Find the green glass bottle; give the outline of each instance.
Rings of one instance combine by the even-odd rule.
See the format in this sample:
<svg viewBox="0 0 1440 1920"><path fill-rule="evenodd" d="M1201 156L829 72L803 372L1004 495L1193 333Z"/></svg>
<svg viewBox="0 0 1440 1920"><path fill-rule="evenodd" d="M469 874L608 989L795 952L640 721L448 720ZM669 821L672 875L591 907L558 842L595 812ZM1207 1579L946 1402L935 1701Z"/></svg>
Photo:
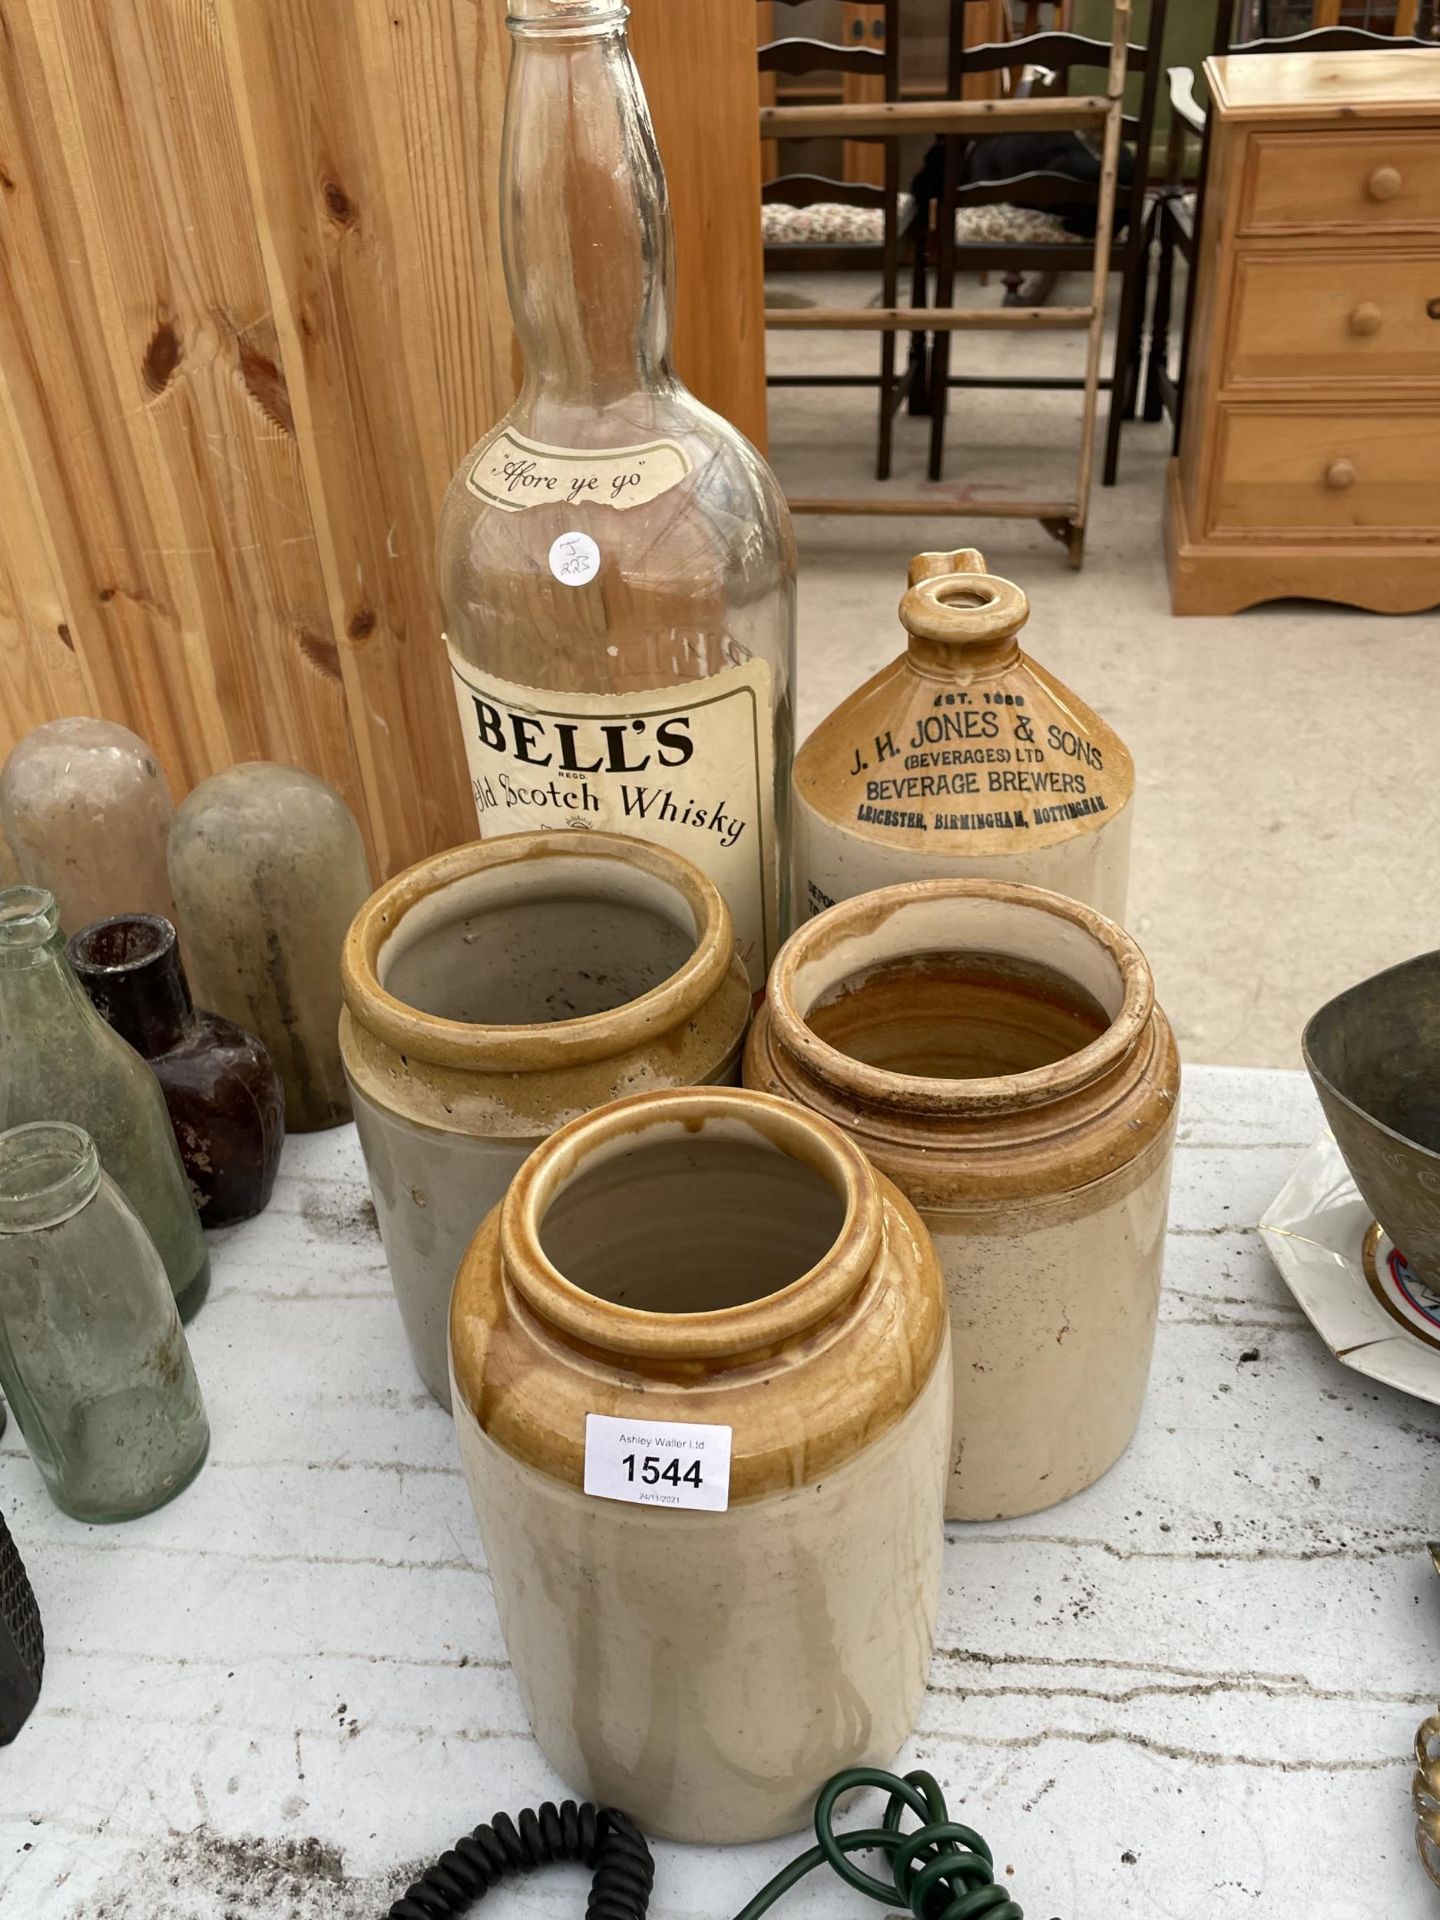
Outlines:
<svg viewBox="0 0 1440 1920"><path fill-rule="evenodd" d="M175 1296L182 1297L208 1276L208 1252L172 1130L163 1094L151 1067L97 1014L69 964L54 896L42 888L23 886L0 890L0 1131L35 1121L65 1121L81 1127L94 1139L103 1166L133 1208L159 1252Z"/></svg>
<svg viewBox="0 0 1440 1920"><path fill-rule="evenodd" d="M208 1424L177 1309L156 1249L114 1182L103 1174L94 1144L80 1128L62 1123L34 1123L0 1134L0 1378L30 1452L56 1504L79 1520L116 1521L152 1511L187 1485L203 1461L209 1442Z"/></svg>

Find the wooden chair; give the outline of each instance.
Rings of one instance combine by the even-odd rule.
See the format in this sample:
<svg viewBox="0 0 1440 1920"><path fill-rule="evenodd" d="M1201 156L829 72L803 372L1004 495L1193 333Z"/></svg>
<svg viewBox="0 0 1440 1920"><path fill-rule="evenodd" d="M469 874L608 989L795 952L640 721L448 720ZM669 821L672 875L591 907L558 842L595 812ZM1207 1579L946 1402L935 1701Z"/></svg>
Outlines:
<svg viewBox="0 0 1440 1920"><path fill-rule="evenodd" d="M899 137L1090 129L1102 134L1101 178L1112 182L1119 165L1126 75L1126 43L1132 0L1114 0L1115 30L1103 91L1087 96L918 99L830 105L762 104L760 118L762 139ZM1088 512L1094 417L1092 408L1088 430L1082 433L1075 488L1042 496L1018 496L1010 485L987 486L982 479L957 487L935 485L915 494L789 496L791 512L826 514L942 515L951 519L1036 518L1065 545L1072 567L1081 565ZM1020 308L929 306L922 316L929 335L974 331L1079 329L1087 333L1087 382L1098 382L1114 194L1100 193L1089 300L1081 306ZM766 313L768 327L791 330L871 329L912 332L916 310L907 308L781 310Z"/></svg>
<svg viewBox="0 0 1440 1920"><path fill-rule="evenodd" d="M1178 452L1182 393L1191 314L1188 289L1178 376L1170 373L1170 340L1177 256L1192 266L1195 234L1199 231L1203 187L1206 116L1195 95L1195 74L1191 68L1177 67L1168 71L1171 123L1165 178L1150 215L1145 238L1146 258L1154 251L1157 263L1148 348L1145 357L1143 417L1152 422L1168 415L1172 422L1174 447ZM1232 41L1233 0L1218 0L1213 52L1234 56L1280 52L1358 51L1375 48L1420 47L1436 50L1436 43L1401 30L1416 23L1415 4L1398 8L1394 34L1343 25L1320 26L1293 36ZM1198 178L1187 173L1190 136L1202 143ZM1322 4L1316 14L1340 11Z"/></svg>
<svg viewBox="0 0 1440 1920"><path fill-rule="evenodd" d="M1053 273L1094 270L1094 248L1087 235L1064 229L1065 210L1086 209L1099 221L1103 196L1112 195L1112 217L1125 219L1124 238L1108 250L1105 272L1121 274L1121 298L1111 376L1056 376L950 374L948 341L938 341L932 351L930 475L937 480L942 472L949 391L954 388L1065 389L1083 393L1082 437L1091 442L1100 388L1110 392L1103 476L1105 485L1115 481L1122 421L1133 414L1139 386L1146 264L1144 217L1145 173L1159 87L1166 0L1153 0L1146 41L1122 46L1124 72L1142 77L1138 113L1121 115L1121 139L1132 157L1129 181L1121 186L1118 166L1107 179L1097 163L1094 179L1080 179L1052 167L1017 173L1003 179L964 179L967 142L947 140L940 208L935 304L942 307L950 302L957 269ZM1114 46L1073 32L1044 33L1013 41L966 47L963 16L971 0L951 0L950 91L957 96L971 74L1037 66L1054 74L1049 90L1066 94L1073 70L1109 66ZM981 208L1014 209L1031 222L1033 230L1016 238L965 234Z"/></svg>
<svg viewBox="0 0 1440 1920"><path fill-rule="evenodd" d="M769 180L761 187L765 272L878 269L883 309L896 307L901 263L901 229L910 212L911 199L900 191L898 138L869 136L883 153L882 181L839 180L808 173L788 173ZM836 43L795 36L778 38L759 47L760 73L796 76L820 71L871 80L878 84L864 90L889 103L900 99L899 0L877 0L871 17L881 33L878 45L861 40ZM767 374L767 385L830 388L879 387L876 478L890 477L894 413L912 390L912 375L924 365L923 335L913 340L905 372L897 377L895 331L881 331L879 374ZM924 305L923 258L918 304ZM778 6L794 6L802 0L773 0ZM865 19L856 16L851 24L864 29Z"/></svg>

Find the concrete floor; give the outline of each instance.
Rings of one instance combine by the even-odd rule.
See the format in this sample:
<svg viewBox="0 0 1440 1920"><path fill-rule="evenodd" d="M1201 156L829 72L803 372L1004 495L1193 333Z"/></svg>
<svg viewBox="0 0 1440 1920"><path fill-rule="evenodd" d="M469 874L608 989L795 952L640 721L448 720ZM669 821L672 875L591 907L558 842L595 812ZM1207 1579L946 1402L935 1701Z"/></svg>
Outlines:
<svg viewBox="0 0 1440 1920"><path fill-rule="evenodd" d="M1440 617L1394 618L1296 600L1221 619L1171 617L1160 521L1169 428L1136 422L1125 429L1119 485L1094 491L1085 565L1078 575L1036 522L800 516L800 736L904 643L895 612L912 551L973 544L1033 602L1024 645L1113 723L1131 748L1139 770L1129 923L1149 956L1186 1060L1213 1064L1297 1066L1303 1023L1336 990L1440 942L1440 858L1434 757L1440 733ZM874 482L875 396L867 391L771 389L770 459L791 494L917 492L923 482L928 422L899 416L893 479ZM953 395L945 480L997 478L1063 496L1072 488L1080 402L1076 394L960 393ZM1079 370L1082 337L959 335L955 370ZM874 336L769 333L770 371L873 370L880 350ZM874 283L832 276L781 283L785 300L863 306ZM1078 283L1061 282L1055 300L1083 299ZM999 299L969 287L956 301Z"/></svg>

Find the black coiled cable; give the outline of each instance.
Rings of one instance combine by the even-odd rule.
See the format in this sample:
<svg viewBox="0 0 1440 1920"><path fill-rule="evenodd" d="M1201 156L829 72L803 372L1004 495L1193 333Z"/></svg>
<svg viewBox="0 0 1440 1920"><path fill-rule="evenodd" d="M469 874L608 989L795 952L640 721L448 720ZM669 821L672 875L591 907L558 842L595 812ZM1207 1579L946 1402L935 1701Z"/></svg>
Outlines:
<svg viewBox="0 0 1440 1920"><path fill-rule="evenodd" d="M624 1813L568 1800L560 1806L547 1802L538 1809L525 1809L515 1819L503 1812L463 1837L391 1906L387 1920L447 1920L462 1914L505 1876L562 1863L583 1865L594 1872L586 1920L645 1920L654 1878L654 1862L644 1837Z"/></svg>
<svg viewBox="0 0 1440 1920"><path fill-rule="evenodd" d="M776 1875L742 1910L735 1920L759 1920L781 1896L818 1867L829 1866L846 1885L887 1907L905 1910L917 1920L1023 1920L1023 1911L995 1881L992 1852L979 1832L951 1819L939 1783L921 1769L900 1777L878 1769L855 1767L835 1775L818 1796L814 1820L817 1844ZM624 1813L569 1801L522 1812L515 1821L503 1813L458 1842L390 1908L388 1920L452 1920L508 1873L560 1862L578 1863L595 1869L586 1920L645 1920L654 1878L653 1860L644 1837ZM832 1817L841 1796L863 1787L879 1788L889 1796L880 1827L836 1832ZM889 1866L890 1884L858 1867L848 1856L857 1852L878 1852ZM921 1824L907 1831L900 1825L907 1811Z"/></svg>

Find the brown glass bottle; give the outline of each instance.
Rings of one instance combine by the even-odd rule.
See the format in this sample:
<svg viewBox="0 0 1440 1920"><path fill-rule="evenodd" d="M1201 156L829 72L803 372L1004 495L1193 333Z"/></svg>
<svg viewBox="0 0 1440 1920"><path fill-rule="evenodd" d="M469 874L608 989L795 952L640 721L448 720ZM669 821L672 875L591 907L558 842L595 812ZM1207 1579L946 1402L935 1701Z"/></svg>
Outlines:
<svg viewBox="0 0 1440 1920"><path fill-rule="evenodd" d="M150 1064L160 1083L202 1225L214 1228L233 1224L259 1213L270 1199L284 1136L284 1094L277 1070L261 1041L236 1023L193 1005L172 924L158 915L133 914L100 920L78 932L68 944L72 964L98 1012Z"/></svg>

